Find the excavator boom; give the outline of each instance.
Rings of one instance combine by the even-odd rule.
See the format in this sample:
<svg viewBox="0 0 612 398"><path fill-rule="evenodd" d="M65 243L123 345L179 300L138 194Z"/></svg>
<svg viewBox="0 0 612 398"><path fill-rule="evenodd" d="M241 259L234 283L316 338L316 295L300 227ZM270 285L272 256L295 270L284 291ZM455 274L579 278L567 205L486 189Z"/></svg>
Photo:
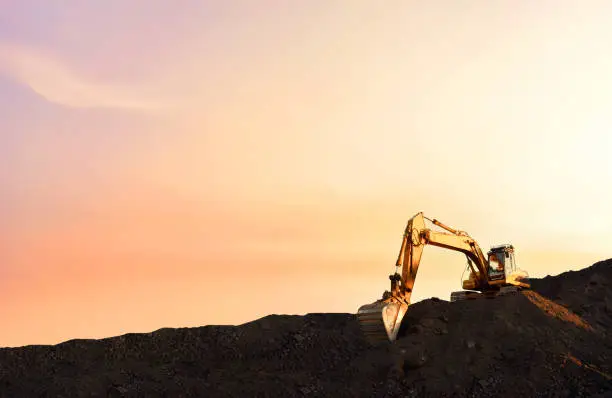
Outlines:
<svg viewBox="0 0 612 398"><path fill-rule="evenodd" d="M409 220L403 235L402 243L396 263L396 268L402 267L402 276L397 273L390 276L391 284L391 291L383 293L383 298L373 303L360 307L358 311L358 318L363 331L371 341L389 340L394 341L397 337L401 325L401 321L408 308L414 282L419 266L423 248L421 232L425 230L425 220L420 213Z"/></svg>

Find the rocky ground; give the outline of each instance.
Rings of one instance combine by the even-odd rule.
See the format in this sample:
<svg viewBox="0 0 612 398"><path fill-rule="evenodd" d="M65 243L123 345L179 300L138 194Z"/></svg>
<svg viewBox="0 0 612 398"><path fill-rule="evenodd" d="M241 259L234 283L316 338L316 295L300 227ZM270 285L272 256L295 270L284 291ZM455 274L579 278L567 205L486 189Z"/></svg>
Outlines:
<svg viewBox="0 0 612 398"><path fill-rule="evenodd" d="M612 258L579 271L532 280L533 290L499 299L452 303L436 299L422 301L410 307L397 342L371 346L363 338L353 314L311 314L304 316L270 316L239 326L208 326L196 328L163 329L147 334L132 334L100 340L73 340L54 346L34 346L0 349L0 397L260 397L324 396L329 397L515 397L519 396L568 397L612 397L612 262Z"/></svg>

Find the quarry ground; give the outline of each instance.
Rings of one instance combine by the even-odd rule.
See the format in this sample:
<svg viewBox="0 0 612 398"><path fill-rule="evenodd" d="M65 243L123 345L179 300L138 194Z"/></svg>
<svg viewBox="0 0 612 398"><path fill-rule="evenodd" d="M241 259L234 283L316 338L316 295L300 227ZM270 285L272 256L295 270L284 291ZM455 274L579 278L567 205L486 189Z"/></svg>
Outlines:
<svg viewBox="0 0 612 398"><path fill-rule="evenodd" d="M147 334L131 334L99 340L73 340L54 346L32 346L0 349L0 397L289 397L312 396L337 397L500 397L534 396L551 397L612 397L612 258L581 270L541 279L532 279L533 290L493 300L451 302L435 299L425 300L411 306L404 320L398 341L372 346L363 338L354 314L311 314L304 316L270 316L239 326L207 326L195 328L163 329Z"/></svg>

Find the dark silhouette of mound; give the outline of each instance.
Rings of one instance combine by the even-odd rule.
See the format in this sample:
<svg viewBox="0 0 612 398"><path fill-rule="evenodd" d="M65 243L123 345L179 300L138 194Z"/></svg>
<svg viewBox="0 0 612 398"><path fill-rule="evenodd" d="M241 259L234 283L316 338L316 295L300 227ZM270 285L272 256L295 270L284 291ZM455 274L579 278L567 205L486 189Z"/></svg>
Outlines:
<svg viewBox="0 0 612 398"><path fill-rule="evenodd" d="M196 328L163 329L147 334L131 334L99 340L73 340L54 346L33 346L0 349L0 397L188 397L292 397L296 396L359 397L515 397L519 396L568 397L612 397L612 341L609 328L612 324L612 262L611 258L583 270L532 280L533 290L497 299L452 303L433 298L412 305L403 323L398 342L372 346L364 340L353 314L309 314L305 316L270 316L239 326L208 326Z"/></svg>

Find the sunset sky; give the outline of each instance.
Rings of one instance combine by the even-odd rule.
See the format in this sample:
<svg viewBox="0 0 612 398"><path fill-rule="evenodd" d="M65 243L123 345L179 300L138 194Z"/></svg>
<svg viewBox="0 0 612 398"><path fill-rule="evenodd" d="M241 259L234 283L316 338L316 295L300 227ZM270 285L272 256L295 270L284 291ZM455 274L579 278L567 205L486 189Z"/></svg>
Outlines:
<svg viewBox="0 0 612 398"><path fill-rule="evenodd" d="M612 4L608 1L422 1L392 0L382 3L362 0L263 1L129 0L64 1L0 0L0 220L0 346L52 344L74 338L100 338L131 332L149 332L160 328L243 323L272 313L355 312L360 305L376 300L388 286L407 219L418 212L469 232L486 251L491 245L510 242L517 248L517 264L535 278L581 268L612 256ZM459 288L466 257L429 246L425 250L412 302L434 296L446 299Z"/></svg>

